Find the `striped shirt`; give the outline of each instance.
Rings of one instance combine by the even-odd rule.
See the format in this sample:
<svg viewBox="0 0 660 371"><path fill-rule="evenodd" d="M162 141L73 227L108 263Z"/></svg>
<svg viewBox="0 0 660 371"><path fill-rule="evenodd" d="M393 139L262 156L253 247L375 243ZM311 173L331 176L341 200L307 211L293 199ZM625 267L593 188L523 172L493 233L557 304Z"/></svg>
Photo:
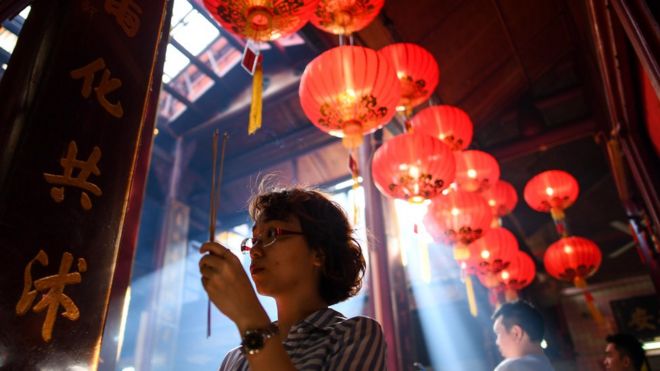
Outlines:
<svg viewBox="0 0 660 371"><path fill-rule="evenodd" d="M284 347L297 370L386 370L385 359L385 345L383 333L380 324L371 318L360 316L348 319L338 312L329 308L325 308L313 313L303 320L292 327L283 343ZM248 361L240 351L239 347L229 352L222 363L219 371L249 370Z"/></svg>

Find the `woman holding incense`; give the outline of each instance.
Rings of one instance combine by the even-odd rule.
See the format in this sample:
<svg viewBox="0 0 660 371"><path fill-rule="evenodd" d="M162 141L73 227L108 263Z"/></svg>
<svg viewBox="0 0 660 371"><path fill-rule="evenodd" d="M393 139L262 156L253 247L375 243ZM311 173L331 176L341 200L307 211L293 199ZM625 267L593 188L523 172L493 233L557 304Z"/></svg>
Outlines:
<svg viewBox="0 0 660 371"><path fill-rule="evenodd" d="M262 193L251 199L249 211L254 224L253 237L245 239L241 245L242 251L248 251L251 259L250 272L258 293L275 298L277 309L277 321L272 322L258 300L249 279L238 258L222 245L211 242L202 245L201 253L206 253L199 263L204 288L217 308L236 324L242 339L241 346L228 353L221 365L222 370L385 370L385 344L381 327L375 320L361 316L348 318L328 307L356 294L360 288L365 268L365 261L347 218L342 209L320 192L301 188L291 188Z"/></svg>

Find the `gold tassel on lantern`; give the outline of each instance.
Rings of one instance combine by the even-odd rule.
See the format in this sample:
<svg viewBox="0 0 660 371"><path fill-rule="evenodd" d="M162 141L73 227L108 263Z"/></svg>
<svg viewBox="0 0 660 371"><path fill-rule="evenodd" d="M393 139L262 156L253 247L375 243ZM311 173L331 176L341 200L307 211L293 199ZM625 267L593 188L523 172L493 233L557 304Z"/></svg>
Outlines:
<svg viewBox="0 0 660 371"><path fill-rule="evenodd" d="M589 291L586 282L583 278L577 277L574 280L574 285L578 288L582 289L588 309L591 315L594 320L598 325L602 325L604 323L604 319L602 314L596 305L594 299L592 295Z"/></svg>
<svg viewBox="0 0 660 371"><path fill-rule="evenodd" d="M465 284L466 288L466 293L470 312L473 317L476 317L478 313L477 310L476 302L473 285L472 281L471 276L467 271L467 261L470 257L470 252L468 247L460 242L455 245L453 250L454 258L457 262L461 268L461 274Z"/></svg>
<svg viewBox="0 0 660 371"><path fill-rule="evenodd" d="M569 236L568 229L566 224L564 211L562 209L553 207L550 211L556 230L560 237L564 238Z"/></svg>
<svg viewBox="0 0 660 371"><path fill-rule="evenodd" d="M466 261L470 258L470 253L469 249L466 244L462 243L463 242L458 242L453 248L453 256L454 260L461 264Z"/></svg>
<svg viewBox="0 0 660 371"><path fill-rule="evenodd" d="M550 211L552 216L553 220L563 220L565 219L565 215L563 210L558 208L553 207Z"/></svg>
<svg viewBox="0 0 660 371"><path fill-rule="evenodd" d="M359 178L359 168L356 156L354 156L354 148L349 153L349 168L351 173L353 184L352 183L353 195L352 199L353 207L353 226L357 225L359 220L359 209L357 199L357 191L360 185Z"/></svg>
<svg viewBox="0 0 660 371"><path fill-rule="evenodd" d="M256 132L262 126L262 102L263 80L262 58L259 54L256 68L253 77L251 107L249 117L248 134L250 135Z"/></svg>
<svg viewBox="0 0 660 371"><path fill-rule="evenodd" d="M471 277L468 273L465 277L465 282L467 298L470 312L473 317L477 317L478 313L477 308L473 285Z"/></svg>

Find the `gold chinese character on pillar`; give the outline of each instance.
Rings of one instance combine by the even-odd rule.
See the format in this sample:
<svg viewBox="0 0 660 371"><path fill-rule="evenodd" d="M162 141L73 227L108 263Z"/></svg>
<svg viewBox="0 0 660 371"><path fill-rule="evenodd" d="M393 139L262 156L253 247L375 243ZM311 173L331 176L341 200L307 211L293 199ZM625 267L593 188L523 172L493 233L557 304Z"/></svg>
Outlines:
<svg viewBox="0 0 660 371"><path fill-rule="evenodd" d="M128 36L132 38L136 35L140 27L140 16L142 13L142 8L132 0L105 0L104 7L106 12L112 15L114 15L117 22L126 34Z"/></svg>
<svg viewBox="0 0 660 371"><path fill-rule="evenodd" d="M64 307L64 311L60 314L66 318L73 321L77 320L80 316L80 311L72 299L63 292L66 285L77 284L82 281L81 273L87 271L87 265L85 259L79 257L77 265L78 272L69 272L73 261L73 254L64 251L61 261L58 274L41 278L33 282L32 273L32 265L37 262L44 266L48 266L48 255L41 249L35 257L26 265L24 272L24 285L22 294L16 306L16 315L23 316L32 308L33 312L38 313L47 309L46 317L42 327L42 337L44 341L49 342L52 338L52 333L58 311L60 306ZM41 299L37 304L32 307L33 303L39 293L43 293Z"/></svg>
<svg viewBox="0 0 660 371"><path fill-rule="evenodd" d="M82 96L86 98L90 96L93 88L96 95L97 100L106 111L116 118L122 118L124 113L121 102L112 103L107 100L106 95L114 91L122 86L122 80L115 78L111 78L111 71L107 68L103 58L99 58L86 65L70 72L71 77L75 79L83 79L83 85L81 91ZM93 87L94 80L97 72L103 70L101 80L97 86Z"/></svg>
<svg viewBox="0 0 660 371"><path fill-rule="evenodd" d="M91 200L87 192L93 193L96 197L103 195L101 190L96 184L86 181L91 174L100 175L100 169L96 166L101 156L101 151L99 147L95 146L86 162L76 158L78 150L75 141L71 141L68 146L66 157L60 160L60 164L64 171L63 175L58 175L46 173L43 174L46 181L50 184L59 185L63 187L52 187L50 193L52 199L58 203L64 201L65 190L64 186L70 186L79 188L83 190L80 199L81 206L86 210L90 210L92 206ZM73 176L74 169L79 171L77 176Z"/></svg>

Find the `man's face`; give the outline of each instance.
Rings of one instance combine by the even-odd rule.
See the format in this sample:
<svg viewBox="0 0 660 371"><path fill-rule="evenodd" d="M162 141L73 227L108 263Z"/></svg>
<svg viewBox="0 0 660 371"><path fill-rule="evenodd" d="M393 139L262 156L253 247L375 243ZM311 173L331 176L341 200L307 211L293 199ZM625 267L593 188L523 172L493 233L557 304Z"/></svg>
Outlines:
<svg viewBox="0 0 660 371"><path fill-rule="evenodd" d="M508 331L502 322L502 316L500 316L494 321L493 329L496 335L496 344L498 347L501 354L504 358L511 358L519 356L518 351L519 346L519 342L516 338L514 332L515 325Z"/></svg>
<svg viewBox="0 0 660 371"><path fill-rule="evenodd" d="M617 349L613 343L608 343L605 350L605 357L603 361L603 365L605 370L619 371L632 370L630 358L620 353Z"/></svg>

